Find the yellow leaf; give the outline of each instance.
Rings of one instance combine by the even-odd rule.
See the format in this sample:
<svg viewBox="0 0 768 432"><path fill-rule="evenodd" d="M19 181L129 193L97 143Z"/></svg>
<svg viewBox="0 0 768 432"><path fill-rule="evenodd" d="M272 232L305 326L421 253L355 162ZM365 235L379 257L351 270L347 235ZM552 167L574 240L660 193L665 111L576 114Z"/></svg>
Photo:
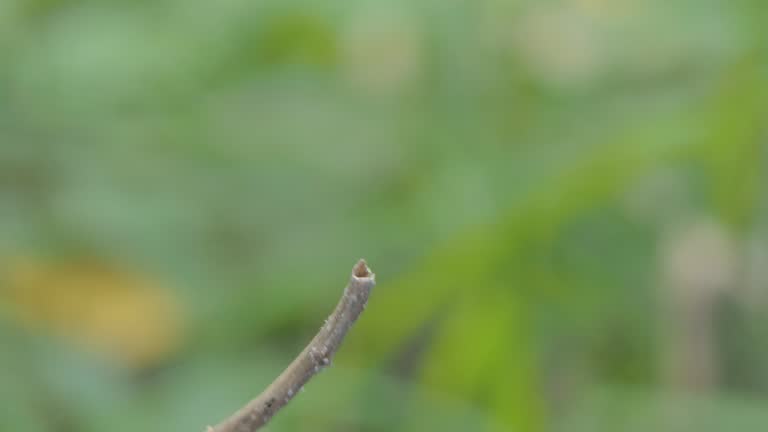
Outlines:
<svg viewBox="0 0 768 432"><path fill-rule="evenodd" d="M17 263L7 270L7 279L0 294L10 306L12 314L23 326L55 334L113 358L131 367L139 368L151 365L165 358L177 348L180 339L181 319L178 303L168 290L140 275L117 269L99 261L55 263L27 261Z"/></svg>

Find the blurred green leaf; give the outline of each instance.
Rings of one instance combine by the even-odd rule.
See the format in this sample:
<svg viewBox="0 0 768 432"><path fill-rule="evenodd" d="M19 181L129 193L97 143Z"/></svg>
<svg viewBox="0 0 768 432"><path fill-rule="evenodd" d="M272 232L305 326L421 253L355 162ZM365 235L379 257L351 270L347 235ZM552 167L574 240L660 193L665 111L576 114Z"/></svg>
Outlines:
<svg viewBox="0 0 768 432"><path fill-rule="evenodd" d="M721 101L717 99L710 105L667 115L637 129L630 128L608 144L592 147L593 151L581 154L581 160L553 176L534 193L531 200L511 211L508 217L494 226L470 232L433 253L411 274L381 294L361 330L364 334L356 338L357 350L371 357L385 358L405 339L427 321L449 315L423 366L424 375L431 387L452 389L456 394L469 395L512 425L521 424L528 430L537 430L537 409L524 404L519 412L509 408L525 401L529 404L538 399L537 385L529 377L537 375L530 365L533 348L517 329L528 327L526 314L514 312L528 309L527 302L552 288L567 289L568 280L562 280L551 286L547 281L548 264L537 260L556 240L566 223L585 211L613 200L633 180L652 169L697 149L706 130L695 127L712 109L722 107ZM492 305L482 300L486 298L506 306L509 321L488 324L484 321L495 316ZM490 355L483 330L490 331L489 339L512 350ZM744 140L751 149L756 141ZM504 300L499 303L498 293L503 293ZM730 122L715 122L712 127ZM509 365L519 365L510 372Z"/></svg>
<svg viewBox="0 0 768 432"><path fill-rule="evenodd" d="M760 65L751 60L746 60L726 71L722 79L723 84L711 115L704 119L711 131L704 144L703 151L704 161L711 175L712 194L714 207L724 220L744 230L752 221L758 204L766 154L766 146L763 141L766 130L765 121L768 116L768 84Z"/></svg>

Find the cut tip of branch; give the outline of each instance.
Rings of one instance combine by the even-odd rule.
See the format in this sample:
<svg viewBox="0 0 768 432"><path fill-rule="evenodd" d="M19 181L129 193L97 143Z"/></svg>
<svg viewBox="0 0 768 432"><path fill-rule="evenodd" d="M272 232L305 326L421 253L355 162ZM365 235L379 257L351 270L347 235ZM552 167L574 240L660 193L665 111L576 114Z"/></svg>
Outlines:
<svg viewBox="0 0 768 432"><path fill-rule="evenodd" d="M368 266L364 259L360 259L354 267L353 270L353 276L357 278L373 278L375 275Z"/></svg>
<svg viewBox="0 0 768 432"><path fill-rule="evenodd" d="M266 424L282 407L286 405L307 382L322 369L330 365L331 360L341 344L346 334L365 308L371 291L376 284L375 275L368 266L365 260L361 259L353 267L351 277L335 309L306 348L299 355L262 393L239 410L214 427L209 427L206 432L254 432Z"/></svg>

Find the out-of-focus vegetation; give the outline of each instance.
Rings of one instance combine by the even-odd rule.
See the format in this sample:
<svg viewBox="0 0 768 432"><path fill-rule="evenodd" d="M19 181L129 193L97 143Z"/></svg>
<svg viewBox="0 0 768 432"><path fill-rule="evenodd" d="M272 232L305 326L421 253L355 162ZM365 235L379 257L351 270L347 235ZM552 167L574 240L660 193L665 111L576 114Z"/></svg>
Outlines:
<svg viewBox="0 0 768 432"><path fill-rule="evenodd" d="M378 275L379 288L334 364L268 426L273 431L753 431L768 429L768 273L768 203L765 195L768 88L768 8L759 0L348 1L2 0L0 16L0 430L33 432L102 431L196 431L226 416L265 386L300 350L331 309L356 258L366 257Z"/></svg>

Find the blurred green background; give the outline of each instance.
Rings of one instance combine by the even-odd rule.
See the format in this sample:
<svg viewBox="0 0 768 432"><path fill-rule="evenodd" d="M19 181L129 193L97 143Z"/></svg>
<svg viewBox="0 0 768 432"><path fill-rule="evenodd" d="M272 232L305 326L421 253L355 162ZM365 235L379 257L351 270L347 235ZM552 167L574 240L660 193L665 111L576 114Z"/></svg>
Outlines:
<svg viewBox="0 0 768 432"><path fill-rule="evenodd" d="M760 0L344 1L274 0L1 0L0 5L0 430L33 432L104 431L200 431L222 419L263 389L304 346L334 306L357 258L366 257L379 282L367 310L330 367L268 425L270 431L710 431L755 431L768 429L768 211L766 150L768 117L768 9Z"/></svg>

